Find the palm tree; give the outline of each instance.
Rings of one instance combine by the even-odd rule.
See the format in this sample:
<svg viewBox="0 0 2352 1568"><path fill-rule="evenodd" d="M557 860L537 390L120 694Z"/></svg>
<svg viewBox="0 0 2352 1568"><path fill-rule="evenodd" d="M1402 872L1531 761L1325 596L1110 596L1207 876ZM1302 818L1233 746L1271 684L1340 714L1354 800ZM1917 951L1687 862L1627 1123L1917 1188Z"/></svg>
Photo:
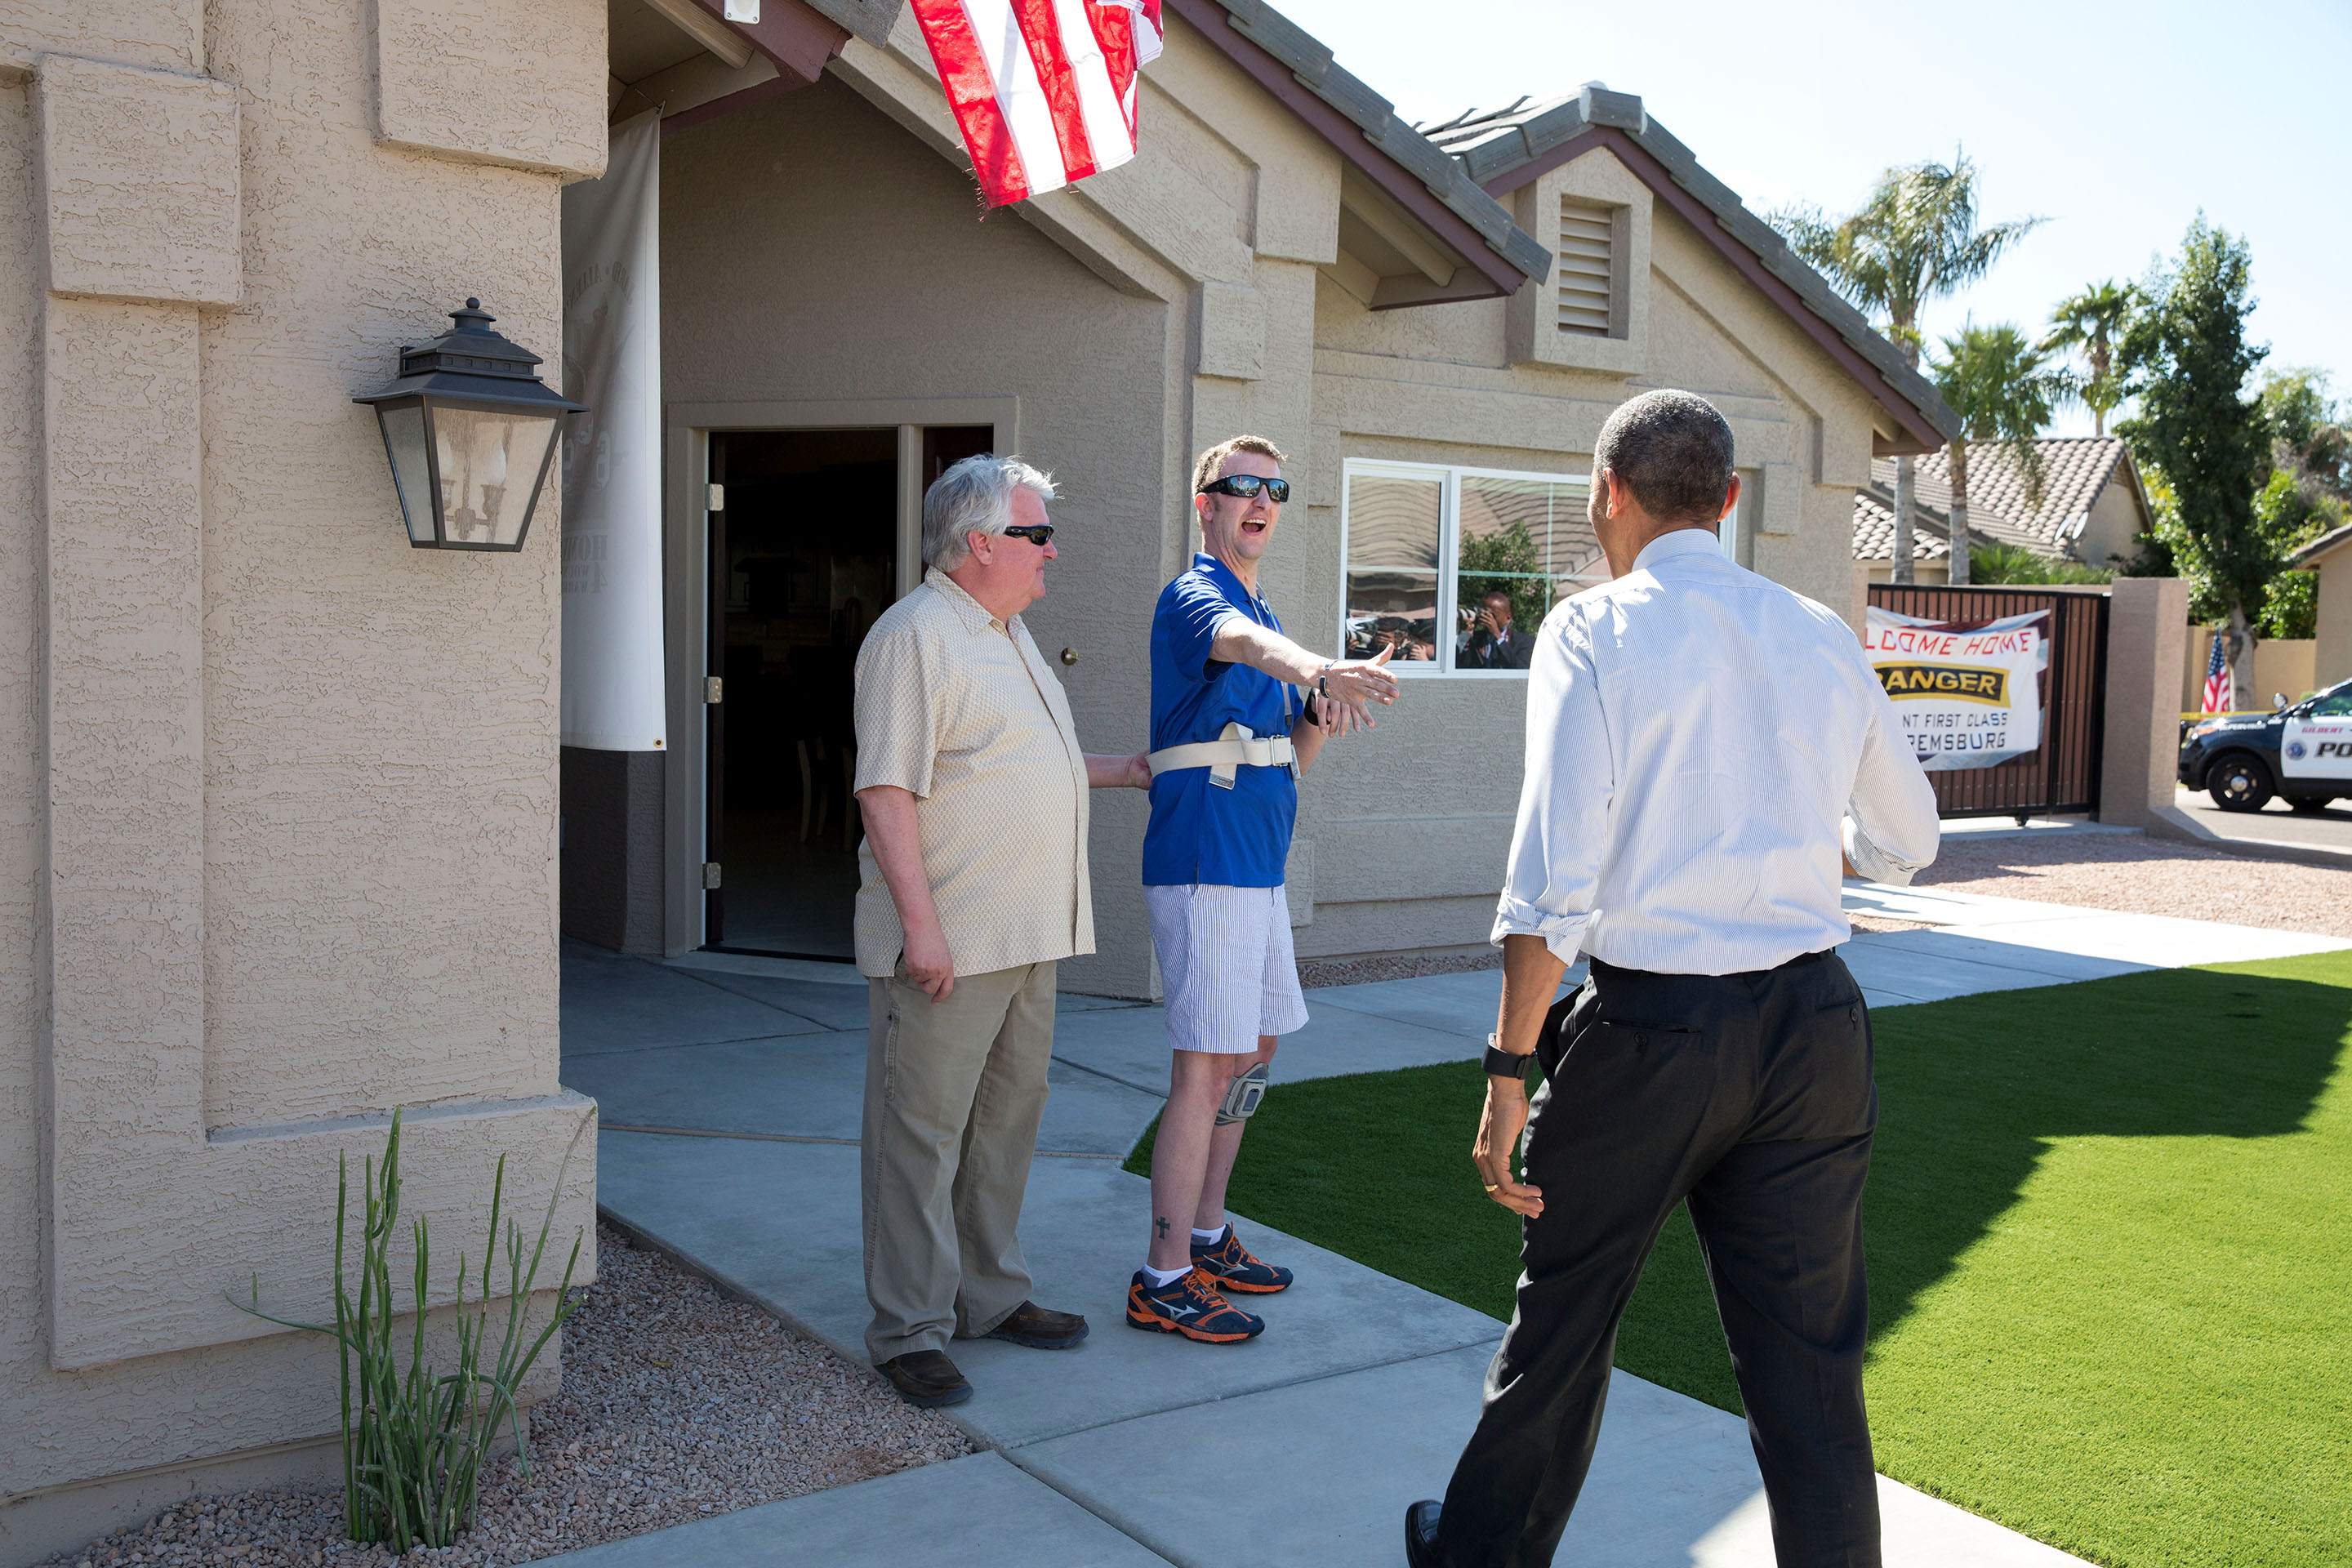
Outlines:
<svg viewBox="0 0 2352 1568"><path fill-rule="evenodd" d="M2081 383L2079 396L2095 415L2095 434L2104 436L2105 416L2122 401L2122 374L2114 359L2115 348L2142 300L2136 287L2109 280L2088 286L2081 292L2059 302L2053 311L2051 329L2039 346L2044 352L2080 352L2090 366L2090 374Z"/></svg>
<svg viewBox="0 0 2352 1568"><path fill-rule="evenodd" d="M1981 227L1977 222L1977 169L1962 152L1948 165L1929 162L1885 170L1863 208L1841 220L1829 220L1816 209L1800 207L1774 216L1793 249L1864 311L1885 317L1888 335L1916 371L1923 346L1917 322L1921 306L1981 279L1999 258L2043 220L2031 216ZM1914 458L1903 455L1896 458L1894 582L1908 584L1913 579Z"/></svg>
<svg viewBox="0 0 2352 1568"><path fill-rule="evenodd" d="M1951 551L1949 581L1957 585L1969 582L1968 511L1969 444L1996 443L2017 464L2024 479L2029 504L2039 508L2044 468L2035 438L2051 420L2053 405L2078 395L2074 376L2050 365L2048 351L2030 344L2015 326L1978 327L1970 321L1956 335L1943 340L1943 359L1932 367L1938 390L1963 424L1949 447Z"/></svg>

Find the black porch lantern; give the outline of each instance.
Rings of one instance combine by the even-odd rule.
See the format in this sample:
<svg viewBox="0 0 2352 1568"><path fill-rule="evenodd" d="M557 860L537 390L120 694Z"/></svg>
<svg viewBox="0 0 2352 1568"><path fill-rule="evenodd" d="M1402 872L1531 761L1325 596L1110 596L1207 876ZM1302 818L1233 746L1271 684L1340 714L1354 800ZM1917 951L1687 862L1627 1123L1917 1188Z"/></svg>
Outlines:
<svg viewBox="0 0 2352 1568"><path fill-rule="evenodd" d="M585 409L545 386L537 372L541 358L488 328L493 319L470 297L449 332L421 347L402 347L398 380L352 401L376 408L411 544L415 548L515 552L521 546L567 415Z"/></svg>

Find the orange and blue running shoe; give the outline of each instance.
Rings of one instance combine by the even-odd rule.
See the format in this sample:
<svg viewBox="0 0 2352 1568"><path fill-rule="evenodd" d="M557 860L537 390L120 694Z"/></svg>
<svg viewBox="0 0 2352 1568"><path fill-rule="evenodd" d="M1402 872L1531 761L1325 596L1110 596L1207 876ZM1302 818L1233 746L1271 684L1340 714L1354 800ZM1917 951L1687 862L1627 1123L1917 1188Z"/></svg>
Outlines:
<svg viewBox="0 0 2352 1568"><path fill-rule="evenodd" d="M1234 1307L1210 1285L1197 1267L1166 1286L1154 1287L1139 1269L1132 1278L1126 1310L1126 1321L1133 1328L1179 1334L1202 1342L1232 1343L1250 1340L1264 1331L1264 1320Z"/></svg>
<svg viewBox="0 0 2352 1568"><path fill-rule="evenodd" d="M1241 1244L1234 1227L1228 1222L1220 1241L1206 1244L1195 1239L1192 1244L1192 1259L1196 1269L1207 1277L1213 1286L1240 1293L1268 1294L1282 1291L1294 1282L1291 1270L1264 1262Z"/></svg>

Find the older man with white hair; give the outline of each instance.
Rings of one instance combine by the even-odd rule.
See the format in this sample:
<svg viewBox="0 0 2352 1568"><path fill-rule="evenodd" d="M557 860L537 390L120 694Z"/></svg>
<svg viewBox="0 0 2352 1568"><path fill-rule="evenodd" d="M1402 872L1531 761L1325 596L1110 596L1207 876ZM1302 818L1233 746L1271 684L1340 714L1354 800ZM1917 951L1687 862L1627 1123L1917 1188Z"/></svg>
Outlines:
<svg viewBox="0 0 2352 1568"><path fill-rule="evenodd" d="M1099 756L1083 752L1061 685L1019 618L1045 591L1045 566L1057 556L1045 503L1055 496L1052 479L1016 458L980 455L955 464L929 489L924 505L925 580L877 620L856 661L856 792L866 822L855 934L857 966L869 982L870 1027L861 1152L866 1283L875 1315L865 1338L873 1361L908 1402L928 1407L962 1403L972 1390L944 1351L950 1337L992 1337L1046 1350L1074 1347L1088 1331L1084 1318L1035 1307L1016 1228L1046 1091L1058 960L1094 951L1087 851L1089 787L1147 787L1145 755Z"/></svg>

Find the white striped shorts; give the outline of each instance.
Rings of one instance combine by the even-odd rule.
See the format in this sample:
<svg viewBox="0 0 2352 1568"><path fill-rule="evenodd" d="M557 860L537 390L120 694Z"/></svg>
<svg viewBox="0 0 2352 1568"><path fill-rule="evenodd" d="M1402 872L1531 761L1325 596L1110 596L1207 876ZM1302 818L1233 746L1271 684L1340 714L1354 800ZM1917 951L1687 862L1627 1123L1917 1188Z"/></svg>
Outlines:
<svg viewBox="0 0 2352 1568"><path fill-rule="evenodd" d="M1144 889L1163 988L1170 1042L1174 1049L1243 1055L1258 1049L1258 1037L1293 1033L1308 1020L1298 982L1285 889L1202 885L1160 885Z"/></svg>

